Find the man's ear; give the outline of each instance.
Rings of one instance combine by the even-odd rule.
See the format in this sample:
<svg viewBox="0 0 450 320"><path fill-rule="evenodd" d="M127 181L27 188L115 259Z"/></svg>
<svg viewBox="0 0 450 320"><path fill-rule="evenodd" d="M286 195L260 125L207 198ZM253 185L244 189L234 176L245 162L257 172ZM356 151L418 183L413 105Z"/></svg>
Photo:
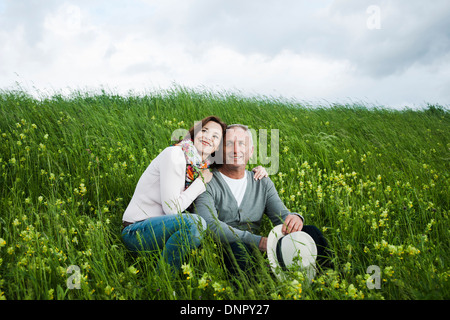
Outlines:
<svg viewBox="0 0 450 320"><path fill-rule="evenodd" d="M254 150L254 146L252 146L249 153L249 159L252 158Z"/></svg>

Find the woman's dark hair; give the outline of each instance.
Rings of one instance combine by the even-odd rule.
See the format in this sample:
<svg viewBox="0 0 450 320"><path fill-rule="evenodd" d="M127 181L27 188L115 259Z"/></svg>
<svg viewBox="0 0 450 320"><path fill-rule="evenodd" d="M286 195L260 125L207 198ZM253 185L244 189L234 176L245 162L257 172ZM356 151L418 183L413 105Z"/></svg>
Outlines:
<svg viewBox="0 0 450 320"><path fill-rule="evenodd" d="M222 137L224 136L227 128L227 126L219 117L213 116L209 116L199 121L193 126L190 128L184 139L194 139L194 134L200 132L204 125L205 126L208 122L212 121L217 123L221 126L222 130Z"/></svg>

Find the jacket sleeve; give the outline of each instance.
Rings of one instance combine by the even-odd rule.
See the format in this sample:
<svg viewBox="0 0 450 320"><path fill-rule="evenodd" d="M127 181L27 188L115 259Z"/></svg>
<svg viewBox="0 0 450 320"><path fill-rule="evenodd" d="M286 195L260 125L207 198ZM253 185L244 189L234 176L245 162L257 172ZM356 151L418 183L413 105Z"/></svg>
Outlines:
<svg viewBox="0 0 450 320"><path fill-rule="evenodd" d="M182 212L188 208L198 196L206 190L206 187L201 178L198 178L184 191L186 168L186 164L183 152L180 147L170 147L163 150L164 153L160 163L160 192L162 208L165 214L176 214Z"/></svg>
<svg viewBox="0 0 450 320"><path fill-rule="evenodd" d="M248 231L241 230L233 227L224 222L219 220L218 216L218 212L215 205L214 197L211 191L207 187L207 191L200 195L195 201L195 205L197 212L206 222L210 231L216 237L222 242L229 243L233 243L239 241L258 247L261 239L261 236L256 235Z"/></svg>

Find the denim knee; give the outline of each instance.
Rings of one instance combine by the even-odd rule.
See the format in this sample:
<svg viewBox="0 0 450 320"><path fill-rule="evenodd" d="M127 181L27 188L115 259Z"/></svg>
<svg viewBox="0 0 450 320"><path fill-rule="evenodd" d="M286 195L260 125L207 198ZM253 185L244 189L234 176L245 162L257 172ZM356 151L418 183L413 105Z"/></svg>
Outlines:
<svg viewBox="0 0 450 320"><path fill-rule="evenodd" d="M198 215L195 215L196 222L198 230L202 233L207 229L207 224L205 220L205 219Z"/></svg>
<svg viewBox="0 0 450 320"><path fill-rule="evenodd" d="M196 246L199 246L204 233L207 227L207 224L205 220L200 216L195 214L191 214L190 216L189 214L189 231Z"/></svg>

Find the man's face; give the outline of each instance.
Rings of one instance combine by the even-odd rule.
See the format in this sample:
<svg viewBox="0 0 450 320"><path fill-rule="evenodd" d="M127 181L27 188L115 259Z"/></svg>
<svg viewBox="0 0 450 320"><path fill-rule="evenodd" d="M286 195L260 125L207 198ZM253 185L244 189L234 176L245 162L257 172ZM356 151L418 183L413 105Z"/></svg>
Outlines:
<svg viewBox="0 0 450 320"><path fill-rule="evenodd" d="M225 137L224 146L224 161L225 165L228 165L240 167L242 166L245 167L253 153L253 147L250 142L248 134L244 129L236 127L236 128L227 129Z"/></svg>

